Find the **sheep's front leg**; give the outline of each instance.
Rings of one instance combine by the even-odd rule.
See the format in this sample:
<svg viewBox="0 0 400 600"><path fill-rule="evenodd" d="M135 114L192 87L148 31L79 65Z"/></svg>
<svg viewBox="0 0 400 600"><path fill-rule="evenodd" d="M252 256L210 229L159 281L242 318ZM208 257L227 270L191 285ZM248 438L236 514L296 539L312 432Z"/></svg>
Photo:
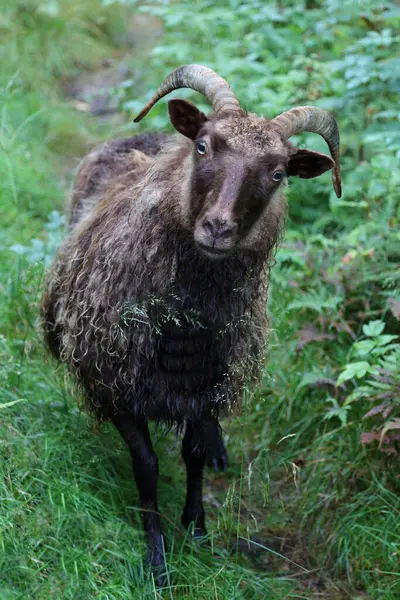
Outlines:
<svg viewBox="0 0 400 600"><path fill-rule="evenodd" d="M160 571L159 567L164 566L163 540L157 502L158 461L153 449L146 420L136 420L129 412L115 415L112 420L128 447L132 456L133 470L136 483L139 492L144 528L147 538L149 560L152 567Z"/></svg>

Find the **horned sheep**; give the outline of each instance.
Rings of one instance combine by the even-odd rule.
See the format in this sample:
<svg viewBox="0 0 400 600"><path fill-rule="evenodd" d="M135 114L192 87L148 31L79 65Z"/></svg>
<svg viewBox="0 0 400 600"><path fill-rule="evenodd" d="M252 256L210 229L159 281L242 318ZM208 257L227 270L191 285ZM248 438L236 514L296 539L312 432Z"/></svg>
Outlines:
<svg viewBox="0 0 400 600"><path fill-rule="evenodd" d="M56 257L42 301L41 312L47 344L58 360L66 362L84 389L88 407L103 419L111 419L130 449L140 500L151 566L159 569L164 562L163 543L157 500L158 465L148 430L148 421L154 419L185 428L181 452L187 469L187 495L181 523L187 528L192 524L195 535L204 536L206 532L202 496L202 473L207 460L223 470L227 459L218 424L218 413L239 403L245 387L258 379L268 335L267 300L271 261L283 227L286 205L283 190L289 176L313 178L332 168L335 192L340 197L339 134L334 117L317 107L296 107L270 120L244 111L226 81L210 69L199 65L184 65L171 73L135 121L139 121L159 99L175 89L185 87L201 92L210 100L214 111L206 116L191 103L181 99L169 100L169 114L172 125L181 135L144 134L106 144L85 158L77 175L70 213L70 232ZM303 131L318 133L326 140L332 156L292 146L288 138Z"/></svg>

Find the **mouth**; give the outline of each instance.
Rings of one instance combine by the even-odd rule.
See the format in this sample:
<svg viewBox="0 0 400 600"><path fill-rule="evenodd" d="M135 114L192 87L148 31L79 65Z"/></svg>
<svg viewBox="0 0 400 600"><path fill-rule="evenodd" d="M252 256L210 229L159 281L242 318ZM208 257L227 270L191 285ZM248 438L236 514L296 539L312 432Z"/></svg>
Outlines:
<svg viewBox="0 0 400 600"><path fill-rule="evenodd" d="M227 256L231 253L231 249L221 249L214 246L211 246L197 242L196 243L197 247L202 254L210 258L217 259L223 258Z"/></svg>

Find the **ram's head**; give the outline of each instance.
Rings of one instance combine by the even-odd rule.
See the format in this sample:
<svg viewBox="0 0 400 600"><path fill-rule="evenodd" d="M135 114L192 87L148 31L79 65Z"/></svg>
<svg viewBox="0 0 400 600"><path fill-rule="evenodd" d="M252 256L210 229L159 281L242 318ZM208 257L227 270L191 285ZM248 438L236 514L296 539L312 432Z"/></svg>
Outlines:
<svg viewBox="0 0 400 600"><path fill-rule="evenodd" d="M341 196L341 184L339 154L339 134L336 122L332 115L321 108L305 106L291 109L270 120L242 110L237 99L226 81L209 68L198 65L184 65L171 73L150 101L134 121L139 122L160 98L178 88L187 87L203 93L212 103L213 111L208 117L187 100L175 99L169 101L169 111L171 122L177 131L192 141L192 161L189 210L189 221L193 231L194 240L202 253L213 258L223 257L231 253L233 249L250 247L259 238L268 215L274 216L274 203L279 203L280 191L291 175L306 178L316 177L333 168L332 180L337 197ZM295 147L289 141L289 137L305 131L319 133L328 144L332 157L322 153Z"/></svg>

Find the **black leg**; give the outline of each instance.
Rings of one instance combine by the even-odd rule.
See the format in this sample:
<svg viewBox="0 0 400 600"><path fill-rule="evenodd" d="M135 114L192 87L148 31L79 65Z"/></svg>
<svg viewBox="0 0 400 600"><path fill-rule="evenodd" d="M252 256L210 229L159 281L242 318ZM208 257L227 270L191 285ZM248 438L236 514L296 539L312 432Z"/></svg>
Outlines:
<svg viewBox="0 0 400 600"><path fill-rule="evenodd" d="M162 537L160 519L158 512L157 497L158 461L153 449L146 420L138 420L128 413L121 413L111 419L126 443L131 453L135 480L139 492L144 528L146 534L150 564L155 568L160 567L164 564L163 542Z"/></svg>
<svg viewBox="0 0 400 600"><path fill-rule="evenodd" d="M185 462L187 473L187 487L186 502L182 517L182 524L187 528L193 522L195 536L202 536L206 534L205 521L205 516L202 499L202 483L204 466L206 462L217 471L225 471L228 464L228 456L221 437L220 427L216 418L195 422L187 421L182 446L182 455Z"/></svg>
<svg viewBox="0 0 400 600"><path fill-rule="evenodd" d="M182 445L182 455L186 466L187 474L187 489L186 502L182 517L182 523L187 529L193 522L195 536L202 536L206 534L204 515L204 510L202 500L202 481L203 471L206 459L206 448L204 442L204 437L203 424L200 422L194 422L188 421L186 425L186 429Z"/></svg>
<svg viewBox="0 0 400 600"><path fill-rule="evenodd" d="M204 437L206 452L206 461L208 466L213 467L216 472L225 471L228 465L228 455L221 436L221 431L217 419L213 419L203 424Z"/></svg>

